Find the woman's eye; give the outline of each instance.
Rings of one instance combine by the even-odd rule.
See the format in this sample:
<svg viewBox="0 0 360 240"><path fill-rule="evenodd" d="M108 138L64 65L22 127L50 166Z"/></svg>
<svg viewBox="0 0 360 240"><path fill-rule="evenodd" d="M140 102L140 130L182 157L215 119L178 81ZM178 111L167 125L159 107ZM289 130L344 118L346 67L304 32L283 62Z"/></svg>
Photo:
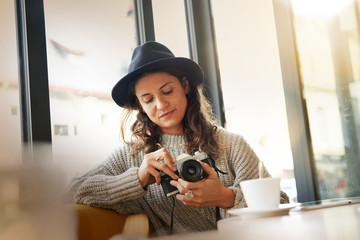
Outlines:
<svg viewBox="0 0 360 240"><path fill-rule="evenodd" d="M172 93L173 91L173 89L172 89L168 91L163 93L164 95L168 95Z"/></svg>
<svg viewBox="0 0 360 240"><path fill-rule="evenodd" d="M144 99L145 104L146 103L150 103L152 101L152 97L151 99Z"/></svg>

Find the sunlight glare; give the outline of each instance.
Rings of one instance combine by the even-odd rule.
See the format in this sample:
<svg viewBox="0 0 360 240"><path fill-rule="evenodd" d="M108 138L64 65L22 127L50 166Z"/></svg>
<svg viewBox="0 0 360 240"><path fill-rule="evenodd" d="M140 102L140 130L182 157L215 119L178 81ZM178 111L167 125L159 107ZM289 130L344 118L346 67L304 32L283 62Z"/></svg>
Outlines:
<svg viewBox="0 0 360 240"><path fill-rule="evenodd" d="M291 0L292 6L293 9L295 13L300 14L307 17L323 18L326 19L330 18L338 14L343 10L353 3L353 0Z"/></svg>

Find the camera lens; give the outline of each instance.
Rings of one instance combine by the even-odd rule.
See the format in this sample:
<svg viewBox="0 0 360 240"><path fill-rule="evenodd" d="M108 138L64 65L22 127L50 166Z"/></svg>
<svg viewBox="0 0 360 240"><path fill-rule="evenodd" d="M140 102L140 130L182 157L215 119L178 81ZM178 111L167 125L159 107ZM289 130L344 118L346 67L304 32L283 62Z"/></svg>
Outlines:
<svg viewBox="0 0 360 240"><path fill-rule="evenodd" d="M195 182L200 180L204 178L204 171L200 163L197 161L193 159L190 159L182 163L179 170L179 176L183 179L190 182Z"/></svg>
<svg viewBox="0 0 360 240"><path fill-rule="evenodd" d="M192 166L191 166L187 168L187 173L190 175L194 175L196 172L196 168Z"/></svg>

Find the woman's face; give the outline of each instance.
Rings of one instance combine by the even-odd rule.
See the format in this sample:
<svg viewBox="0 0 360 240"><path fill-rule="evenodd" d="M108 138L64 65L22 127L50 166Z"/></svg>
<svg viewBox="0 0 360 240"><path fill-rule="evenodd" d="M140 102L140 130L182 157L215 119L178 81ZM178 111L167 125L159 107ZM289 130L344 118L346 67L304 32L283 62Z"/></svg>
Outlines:
<svg viewBox="0 0 360 240"><path fill-rule="evenodd" d="M182 135L183 131L182 121L187 107L187 100L186 95L189 91L189 85L188 80L184 80L182 85L176 77L164 72L150 73L139 79L135 85L135 94L144 112L145 112L152 122L159 126L163 133Z"/></svg>

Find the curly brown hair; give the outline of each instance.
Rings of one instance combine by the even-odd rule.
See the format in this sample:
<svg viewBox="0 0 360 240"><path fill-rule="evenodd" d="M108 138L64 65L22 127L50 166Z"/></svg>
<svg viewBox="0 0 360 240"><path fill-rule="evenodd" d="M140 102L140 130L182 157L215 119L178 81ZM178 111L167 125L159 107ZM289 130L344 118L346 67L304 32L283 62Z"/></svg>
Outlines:
<svg viewBox="0 0 360 240"><path fill-rule="evenodd" d="M201 151L211 155L214 160L218 159L220 154L220 146L216 140L218 122L214 115L210 104L203 94L201 85L197 86L181 71L174 69L162 69L145 73L137 77L137 79L133 80L129 87L129 94L133 101L124 107L125 110L121 122L121 137L124 142L131 145L131 150L130 155L134 156L142 150L147 154L158 149L157 144L161 142L163 133L159 127L151 121L147 115L142 109L135 96L135 85L138 79L139 79L145 75L157 72L165 72L179 79L180 83L184 78L188 79L190 89L187 97L188 105L184 117L182 121L185 140L186 142L185 147L188 154L192 155L197 151ZM131 127L131 140L127 141L125 138L126 126L133 112L137 112L136 118Z"/></svg>

